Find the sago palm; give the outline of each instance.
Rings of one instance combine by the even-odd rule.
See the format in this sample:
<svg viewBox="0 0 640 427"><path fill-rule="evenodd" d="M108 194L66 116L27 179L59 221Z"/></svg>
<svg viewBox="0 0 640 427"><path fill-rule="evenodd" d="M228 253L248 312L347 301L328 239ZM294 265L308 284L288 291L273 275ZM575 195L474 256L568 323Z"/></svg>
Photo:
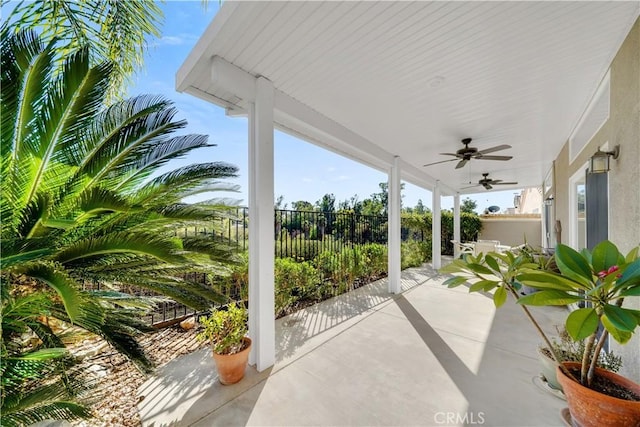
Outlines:
<svg viewBox="0 0 640 427"><path fill-rule="evenodd" d="M233 257L233 249L203 236L174 237L176 227L213 219L228 214L229 206L214 200L189 206L181 202L184 197L199 193L235 189L224 180L237 174L236 167L220 162L197 164L163 172L168 161L195 149L210 146L203 135L175 135L187 122L175 120L176 111L165 98L145 95L117 102L105 109L104 100L113 67L108 61L92 67L87 47L67 54L62 70L56 70L57 45L53 42L45 44L32 32L10 33L2 26L1 99L1 166L2 178L0 203L2 251L2 357L20 357L43 348L61 348L62 342L46 322L46 318L55 318L101 336L144 368L149 365L133 336L146 326L140 321L141 311L148 307L144 301L116 292L91 292L82 290L82 282L99 282L116 290L121 285L134 285L151 290L197 309L206 309L221 297L210 288L185 279L185 272L219 273ZM24 347L24 334L37 337L35 346ZM41 299L41 309L34 303L24 304L26 298ZM3 413L7 391L3 385ZM15 307L27 310L18 315Z"/></svg>
<svg viewBox="0 0 640 427"><path fill-rule="evenodd" d="M6 17L10 32L16 33L28 29L40 31L42 40L48 42L54 39L58 40L57 57L61 58L80 47L89 46L89 53L94 64L107 60L112 62L111 82L108 87L109 98L114 99L120 96L125 85L130 82L130 77L142 64L148 37L160 37L159 27L163 19L163 14L157 2L153 0L124 1L120 0L56 0L14 1L15 6ZM3 7L8 4L9 0L2 0Z"/></svg>

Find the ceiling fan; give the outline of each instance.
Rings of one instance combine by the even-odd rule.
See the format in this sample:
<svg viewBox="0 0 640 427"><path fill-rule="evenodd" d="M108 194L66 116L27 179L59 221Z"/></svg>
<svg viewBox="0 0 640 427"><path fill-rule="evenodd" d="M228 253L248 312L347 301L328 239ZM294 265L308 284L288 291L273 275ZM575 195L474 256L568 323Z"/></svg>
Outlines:
<svg viewBox="0 0 640 427"><path fill-rule="evenodd" d="M478 184L476 184L463 188L470 188L475 187L480 185L484 187L485 189L489 190L493 188L492 186L495 185L514 185L519 183L517 182L504 182L501 180L495 180L488 178L489 173L484 173L482 174L483 178L478 181Z"/></svg>
<svg viewBox="0 0 640 427"><path fill-rule="evenodd" d="M453 153L439 153L442 155L454 156L454 159L446 160L426 164L423 166L429 166L442 163L459 160L458 164L456 165L456 169L462 168L470 159L486 160L497 160L506 161L512 159L512 156L507 156L485 155L487 154L511 148L511 145L500 145L482 150L479 151L476 147L468 147L472 140L471 138L467 138L460 140L465 147Z"/></svg>

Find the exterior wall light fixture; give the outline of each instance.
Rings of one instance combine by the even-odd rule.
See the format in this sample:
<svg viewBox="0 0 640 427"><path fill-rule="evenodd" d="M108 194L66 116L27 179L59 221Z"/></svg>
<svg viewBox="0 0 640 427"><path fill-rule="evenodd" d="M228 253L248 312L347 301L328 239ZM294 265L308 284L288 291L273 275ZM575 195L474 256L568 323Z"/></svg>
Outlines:
<svg viewBox="0 0 640 427"><path fill-rule="evenodd" d="M599 148L589 160L589 167L588 171L590 174L601 173L607 173L610 169L610 157L613 157L613 159L618 159L620 151L620 146L616 145L613 151L606 151L604 152L600 150L600 146Z"/></svg>

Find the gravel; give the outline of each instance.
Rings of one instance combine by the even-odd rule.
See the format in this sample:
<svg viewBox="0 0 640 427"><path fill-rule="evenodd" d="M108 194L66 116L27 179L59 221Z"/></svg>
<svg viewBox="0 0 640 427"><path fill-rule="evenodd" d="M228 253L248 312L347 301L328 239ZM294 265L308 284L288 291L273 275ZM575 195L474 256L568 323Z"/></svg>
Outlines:
<svg viewBox="0 0 640 427"><path fill-rule="evenodd" d="M74 425L86 427L99 426L117 426L136 427L141 425L137 408L138 398L136 394L137 390L149 376L139 371L134 364L103 341L97 338L90 341L85 341L74 353L87 352L88 349L102 349L98 352L85 357L81 366L82 370L91 379L95 380L96 386L90 390L90 394L87 400L95 418L74 423ZM139 341L154 366L159 367L179 356L187 354L206 346L208 344L196 340L197 328L186 330L182 329L178 324L142 336Z"/></svg>

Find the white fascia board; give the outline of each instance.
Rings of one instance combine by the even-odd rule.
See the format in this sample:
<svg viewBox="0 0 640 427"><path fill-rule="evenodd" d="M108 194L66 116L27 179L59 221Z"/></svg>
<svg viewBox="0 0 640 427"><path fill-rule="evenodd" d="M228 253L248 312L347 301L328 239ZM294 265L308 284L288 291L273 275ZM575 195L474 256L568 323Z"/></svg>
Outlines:
<svg viewBox="0 0 640 427"><path fill-rule="evenodd" d="M225 109L226 110L238 110L240 107L225 100L209 93L192 86L185 88L184 92L195 97L213 104ZM247 115L246 110L243 109L245 117Z"/></svg>
<svg viewBox="0 0 640 427"><path fill-rule="evenodd" d="M207 28L176 73L176 78L175 87L178 92L183 92L193 85L197 78L202 66L209 63L208 59L214 55L212 51L214 44L214 40L218 39L221 31L240 3L241 2L230 1L232 2L224 2Z"/></svg>

